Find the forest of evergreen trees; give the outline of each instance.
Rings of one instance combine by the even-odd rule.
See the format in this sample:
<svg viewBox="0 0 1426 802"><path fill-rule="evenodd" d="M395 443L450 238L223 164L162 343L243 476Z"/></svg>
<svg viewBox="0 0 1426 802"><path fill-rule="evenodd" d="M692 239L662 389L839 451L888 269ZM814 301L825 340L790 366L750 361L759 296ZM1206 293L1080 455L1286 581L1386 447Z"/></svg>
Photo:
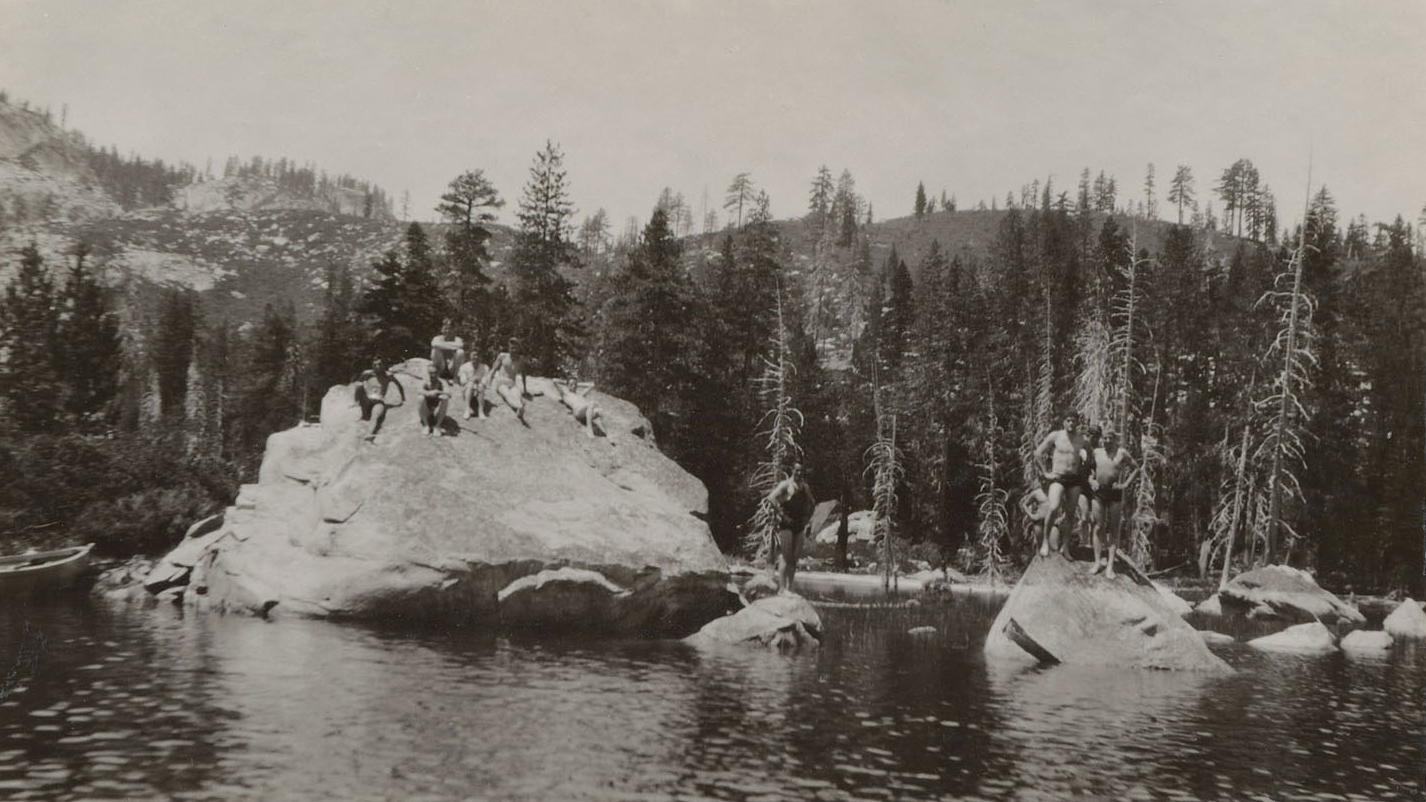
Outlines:
<svg viewBox="0 0 1426 802"><path fill-rule="evenodd" d="M707 484L712 532L726 550L739 548L765 483L800 458L818 496L887 512L887 530L917 553L981 571L1023 562L1031 547L1014 501L1033 479L1027 453L1069 406L1117 428L1144 467L1127 503L1130 553L1154 568L1220 564L1230 549L1235 566L1281 560L1320 571L1329 587L1421 592L1426 378L1424 263L1406 222L1341 225L1328 190L1314 192L1303 225L1284 233L1258 209L1244 213L1241 237L1215 234L1211 209L1186 224L1152 222L1123 212L1106 180L1097 194L1086 170L1078 199L1037 185L1007 196L993 246L981 257L933 243L908 264L893 244L879 265L872 260L870 210L847 173L836 183L825 167L813 181L805 218L778 223L748 173L734 179L725 198L726 228L695 236L674 198L663 198L636 235L597 257L590 225L577 228L561 151L550 142L536 156L518 204L518 230L502 281L490 279L489 224L504 200L480 169L454 179L438 210L447 223L437 241L411 223L402 248L374 264L369 281L331 265L324 314L310 330L299 326L291 309L273 309L247 330L203 318L198 297L181 291L100 288L77 250L63 285L52 285L32 248L0 305L0 487L0 530L18 538L57 533L97 540L116 553L150 548L202 514L230 503L239 481L252 477L266 435L314 414L327 387L348 381L374 354L393 360L422 355L443 317L452 317L477 356L489 361L507 336L519 335L534 374L576 376L637 404L652 421L659 446ZM851 274L861 287L863 325L847 369L828 369L813 334L815 287L823 270ZM787 233L796 230L816 242L810 270L793 271ZM1232 234L1255 179L1239 171L1233 182ZM894 473L867 472L871 453L897 457ZM894 477L894 504L872 497L879 478ZM1191 181L1179 181L1168 201L1191 207ZM781 400L780 430L769 434L768 414ZM920 189L922 215L938 213ZM956 213L943 191L939 213Z"/></svg>

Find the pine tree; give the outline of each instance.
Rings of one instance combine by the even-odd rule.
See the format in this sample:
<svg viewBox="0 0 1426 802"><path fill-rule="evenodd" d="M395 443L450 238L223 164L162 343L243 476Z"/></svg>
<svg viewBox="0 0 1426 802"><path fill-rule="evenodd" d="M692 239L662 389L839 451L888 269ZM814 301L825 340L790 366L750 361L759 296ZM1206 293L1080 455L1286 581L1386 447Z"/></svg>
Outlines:
<svg viewBox="0 0 1426 802"><path fill-rule="evenodd" d="M914 209L914 216L918 219L922 218L926 213L926 208L927 200L923 182L918 182L915 196Z"/></svg>
<svg viewBox="0 0 1426 802"><path fill-rule="evenodd" d="M503 207L504 202L494 184L486 177L480 168L465 172L451 181L446 192L441 197L442 202L435 209L442 218L453 225L474 226L497 220L495 211Z"/></svg>
<svg viewBox="0 0 1426 802"><path fill-rule="evenodd" d="M158 320L152 336L154 365L157 375L162 415L181 417L185 408L185 396L188 383L188 369L198 322L197 298L190 289L166 289L161 299Z"/></svg>
<svg viewBox="0 0 1426 802"><path fill-rule="evenodd" d="M550 374L571 368L573 362L584 350L584 326L572 283L561 271L580 267L572 240L571 221L576 209L570 199L562 153L555 143L547 141L545 148L536 154L519 205L520 228L511 265L512 284L511 295L515 303L513 326L522 343L521 348L536 368Z"/></svg>
<svg viewBox="0 0 1426 802"><path fill-rule="evenodd" d="M596 356L600 369L599 381L607 390L636 404L653 422L661 442L668 442L669 427L691 419L685 414L695 402L703 336L693 288L680 264L680 248L663 209L655 209L638 248L629 254L623 270L614 276L612 290L599 311Z"/></svg>
<svg viewBox="0 0 1426 802"><path fill-rule="evenodd" d="M20 269L6 288L0 311L0 352L5 358L0 364L0 397L5 400L5 413L23 431L40 432L53 425L66 400L64 385L55 364L55 355L62 352L59 341L60 317L55 289L34 242L21 249Z"/></svg>
<svg viewBox="0 0 1426 802"><path fill-rule="evenodd" d="M731 220L736 220L735 227L742 228L745 207L749 206L755 200L756 190L748 172L742 172L735 176L725 192L724 209L728 214Z"/></svg>
<svg viewBox="0 0 1426 802"><path fill-rule="evenodd" d="M112 403L117 389L121 352L118 321L111 308L109 293L85 263L90 250L86 243L80 242L75 249L73 262L59 301L63 312L59 327L59 339L65 346L66 358L59 361L57 369L67 389L66 411L81 425L100 422L106 411L114 411Z"/></svg>

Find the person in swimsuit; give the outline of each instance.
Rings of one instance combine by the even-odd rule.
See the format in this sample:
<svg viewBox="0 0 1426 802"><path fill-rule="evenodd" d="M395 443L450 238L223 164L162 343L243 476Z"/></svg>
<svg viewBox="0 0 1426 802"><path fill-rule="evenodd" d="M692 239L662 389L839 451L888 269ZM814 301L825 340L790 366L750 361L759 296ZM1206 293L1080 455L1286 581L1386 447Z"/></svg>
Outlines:
<svg viewBox="0 0 1426 802"><path fill-rule="evenodd" d="M1080 415L1075 411L1068 411L1063 418L1063 429L1050 432L1035 450L1036 467L1041 470L1043 488L1047 496L1040 556L1047 557L1051 550L1059 550L1061 533L1071 531L1075 523L1080 492L1087 484L1083 471L1085 439L1079 431ZM1057 515L1064 520L1057 522Z"/></svg>
<svg viewBox="0 0 1426 802"><path fill-rule="evenodd" d="M596 420L602 420L602 409L586 396L593 388L593 384L586 384L581 392L579 382L571 383L561 380L553 380L553 384L560 396L560 401L568 407L577 421L585 426L587 436L591 438L595 437L594 426Z"/></svg>
<svg viewBox="0 0 1426 802"><path fill-rule="evenodd" d="M525 408L524 395L527 391L526 382L523 370L523 361L518 353L518 340L513 337L508 340L507 350L497 356L484 380L481 392L493 386L498 394L516 413L519 420L523 425Z"/></svg>
<svg viewBox="0 0 1426 802"><path fill-rule="evenodd" d="M361 410L361 421L371 420L371 427L363 439L373 442L386 417L388 405L385 399L387 388L394 383L404 404L405 398L403 386L389 374L380 358L374 358L370 368L360 373L355 379L354 398Z"/></svg>
<svg viewBox="0 0 1426 802"><path fill-rule="evenodd" d="M1090 516L1094 558L1091 574L1103 571L1111 579L1116 575L1113 566L1122 526L1123 487L1129 485L1138 469L1136 460L1121 446L1116 432L1110 427L1104 434L1104 446L1093 450L1093 472L1090 482L1093 493ZM1108 544L1108 559L1107 564L1101 557L1101 535ZM1128 467L1128 473L1120 475Z"/></svg>
<svg viewBox="0 0 1426 802"><path fill-rule="evenodd" d="M781 594L792 594L800 546L807 533L816 504L810 486L804 477L803 465L795 463L788 477L778 484L769 494L767 498L778 510L779 520L774 545L777 556L776 580Z"/></svg>
<svg viewBox="0 0 1426 802"><path fill-rule="evenodd" d="M446 415L450 394L437 366L433 363L428 366L428 377L420 389L423 396L422 403L418 408L421 424L425 430L425 436L431 436L440 432Z"/></svg>
<svg viewBox="0 0 1426 802"><path fill-rule="evenodd" d="M1091 539L1092 527L1091 521L1092 503L1095 494L1092 485L1094 463L1092 456L1094 449L1099 446L1103 428L1096 424L1092 424L1086 428L1084 447L1081 451L1082 477L1081 491L1077 506L1077 526L1074 531L1078 538L1079 545L1087 545ZM1065 537L1061 545L1061 554L1067 554L1069 538Z"/></svg>
<svg viewBox="0 0 1426 802"><path fill-rule="evenodd" d="M431 339L430 362L436 366L439 374L448 381L455 381L466 358L463 340L453 333L453 325L451 319L447 318L442 321L441 332Z"/></svg>
<svg viewBox="0 0 1426 802"><path fill-rule="evenodd" d="M468 360L462 364L458 374L458 382L461 387L461 393L466 407L464 418L468 420L473 417L484 419L488 417L485 411L484 386L489 370L486 366L473 360Z"/></svg>

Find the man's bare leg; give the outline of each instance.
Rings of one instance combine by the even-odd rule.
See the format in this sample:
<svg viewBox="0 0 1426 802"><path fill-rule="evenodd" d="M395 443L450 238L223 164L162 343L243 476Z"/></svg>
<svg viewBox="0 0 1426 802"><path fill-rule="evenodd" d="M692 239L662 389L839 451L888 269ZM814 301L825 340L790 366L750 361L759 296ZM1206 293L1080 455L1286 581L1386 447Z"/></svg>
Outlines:
<svg viewBox="0 0 1426 802"><path fill-rule="evenodd" d="M1052 530L1055 534L1054 541L1057 548L1058 542L1058 531L1054 529L1056 516L1060 509L1065 486L1057 482L1052 482L1046 491L1047 495L1045 506L1045 514L1042 543L1039 553L1041 557L1048 557L1051 549Z"/></svg>
<svg viewBox="0 0 1426 802"><path fill-rule="evenodd" d="M371 425L369 432L365 435L364 440L373 441L382 425L387 412L387 405L382 401L376 401L372 406L370 411Z"/></svg>
<svg viewBox="0 0 1426 802"><path fill-rule="evenodd" d="M1108 562L1105 574L1110 580L1116 576L1113 566L1119 542L1119 531L1122 525L1122 501L1110 502L1108 513Z"/></svg>
<svg viewBox="0 0 1426 802"><path fill-rule="evenodd" d="M1064 488L1064 495L1061 507L1063 511L1063 519L1052 547L1067 558L1069 540L1074 532L1078 519L1078 505L1080 494L1080 488L1075 486Z"/></svg>
<svg viewBox="0 0 1426 802"><path fill-rule="evenodd" d="M1104 570L1102 535L1103 503L1097 498L1091 501L1089 520L1093 553L1093 563L1089 572L1092 576Z"/></svg>

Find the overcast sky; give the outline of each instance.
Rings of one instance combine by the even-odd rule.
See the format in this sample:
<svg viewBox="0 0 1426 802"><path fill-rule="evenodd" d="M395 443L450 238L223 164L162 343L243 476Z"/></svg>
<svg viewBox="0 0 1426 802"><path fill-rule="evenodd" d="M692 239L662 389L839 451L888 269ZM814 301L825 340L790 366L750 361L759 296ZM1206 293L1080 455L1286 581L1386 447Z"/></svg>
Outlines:
<svg viewBox="0 0 1426 802"><path fill-rule="evenodd" d="M502 218L510 222L533 156L548 138L561 145L579 218L604 206L618 229L630 214L644 221L663 186L684 193L698 215L705 192L717 208L732 176L745 170L770 196L776 217L801 215L818 166L850 170L879 219L910 214L918 180L934 195L955 194L962 208L1049 176L1071 191L1083 167L1117 176L1120 194L1141 197L1145 166L1156 164L1160 199L1176 164L1192 166L1203 199L1222 170L1238 158L1250 158L1275 191L1283 220L1299 219L1311 151L1314 187L1326 183L1343 215L1416 220L1426 195L1426 0L1326 2L796 2L397 2L0 0L0 87L34 104L69 108L68 121L96 143L152 158L221 166L227 155L285 157L373 180L398 200L409 190L413 217L426 220L448 181L466 169L483 168L508 202Z"/></svg>

